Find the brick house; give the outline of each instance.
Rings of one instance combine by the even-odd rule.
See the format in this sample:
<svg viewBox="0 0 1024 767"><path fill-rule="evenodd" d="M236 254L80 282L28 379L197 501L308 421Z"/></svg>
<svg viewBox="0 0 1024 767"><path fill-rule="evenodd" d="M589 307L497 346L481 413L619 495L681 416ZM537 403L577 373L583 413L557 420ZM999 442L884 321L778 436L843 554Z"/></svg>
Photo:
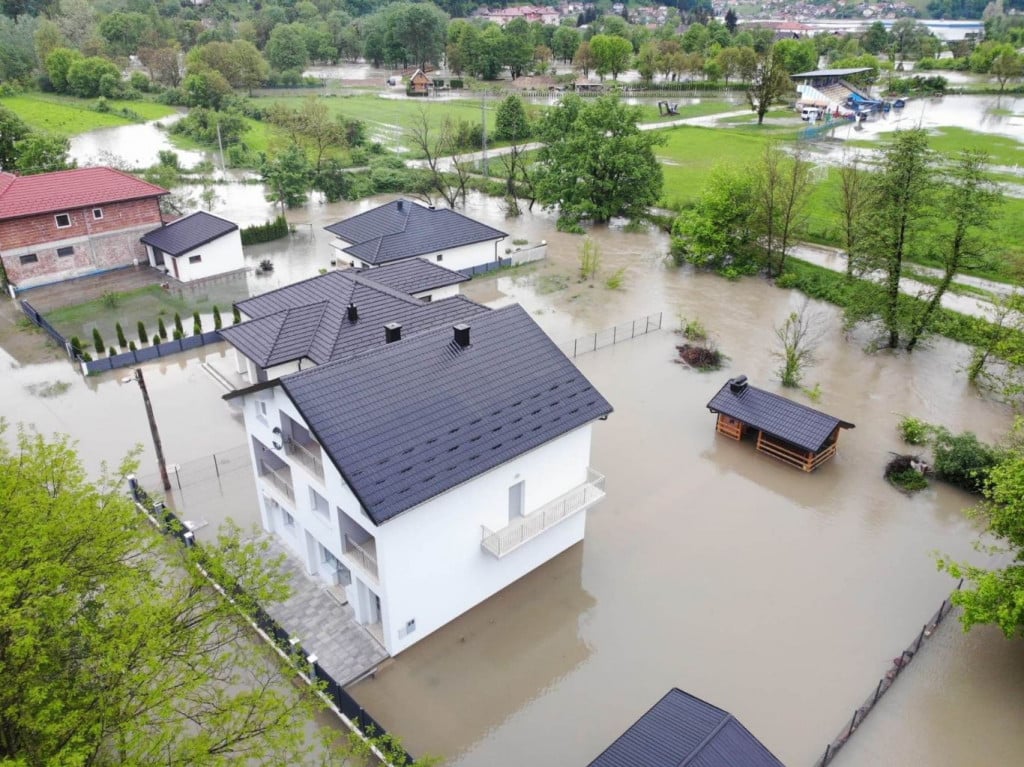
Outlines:
<svg viewBox="0 0 1024 767"><path fill-rule="evenodd" d="M146 250L139 237L163 224L158 200L168 191L112 168L94 167L23 176L0 171L0 257L9 282L19 288L32 287L146 261Z"/></svg>

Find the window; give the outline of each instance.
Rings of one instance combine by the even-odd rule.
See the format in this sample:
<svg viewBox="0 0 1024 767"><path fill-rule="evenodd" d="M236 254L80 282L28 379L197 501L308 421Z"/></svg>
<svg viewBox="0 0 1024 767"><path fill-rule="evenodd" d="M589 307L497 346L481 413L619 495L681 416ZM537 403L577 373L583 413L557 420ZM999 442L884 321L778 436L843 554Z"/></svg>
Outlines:
<svg viewBox="0 0 1024 767"><path fill-rule="evenodd" d="M287 510L281 509L282 514L282 518L284 526L288 528L295 528L295 519Z"/></svg>
<svg viewBox="0 0 1024 767"><path fill-rule="evenodd" d="M58 248L57 253L59 257L73 256L75 251L73 246L64 247Z"/></svg>
<svg viewBox="0 0 1024 767"><path fill-rule="evenodd" d="M310 495L310 503L312 510L318 514L326 521L330 521L331 517L330 508L328 502L318 493L310 487L309 491Z"/></svg>
<svg viewBox="0 0 1024 767"><path fill-rule="evenodd" d="M256 402L256 416L263 424L268 424L267 415L268 410L266 401L259 398Z"/></svg>
<svg viewBox="0 0 1024 767"><path fill-rule="evenodd" d="M103 217L103 212L101 208L93 208L92 213L94 220L101 220Z"/></svg>
<svg viewBox="0 0 1024 767"><path fill-rule="evenodd" d="M192 255L194 256L190 256L188 260L190 264L196 263L200 263L202 259L202 255Z"/></svg>
<svg viewBox="0 0 1024 767"><path fill-rule="evenodd" d="M55 223L58 228L67 228L71 226L71 218L70 214L63 213L55 215Z"/></svg>
<svg viewBox="0 0 1024 767"><path fill-rule="evenodd" d="M20 265L26 265L38 262L38 258L36 254L29 254L20 256Z"/></svg>
<svg viewBox="0 0 1024 767"><path fill-rule="evenodd" d="M443 259L443 254L438 254L436 257L436 261L440 263Z"/></svg>
<svg viewBox="0 0 1024 767"><path fill-rule="evenodd" d="M429 303L432 302L432 295L428 294L429 295L423 296L421 300L425 303Z"/></svg>

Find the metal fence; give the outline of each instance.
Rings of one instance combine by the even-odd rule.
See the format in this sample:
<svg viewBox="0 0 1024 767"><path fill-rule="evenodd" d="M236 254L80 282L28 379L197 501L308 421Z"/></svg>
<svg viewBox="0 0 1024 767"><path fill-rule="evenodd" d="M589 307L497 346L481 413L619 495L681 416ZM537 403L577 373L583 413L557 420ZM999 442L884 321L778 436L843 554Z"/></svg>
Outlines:
<svg viewBox="0 0 1024 767"><path fill-rule="evenodd" d="M659 312L589 334L560 345L561 349L569 356L574 358L582 354L590 352L644 335L662 328L663 313Z"/></svg>
<svg viewBox="0 0 1024 767"><path fill-rule="evenodd" d="M287 630L279 624L260 606L256 606L247 616L253 625L283 654L289 658L296 672L308 681L367 738L386 736L386 730L335 680L324 670L313 656L307 655L296 638L291 637ZM222 584L214 580L203 566L204 559L201 547L197 546L194 535L178 517L161 502L152 499L135 477L129 477L129 489L136 506L147 515L151 522L166 535L175 538L185 546L196 550L196 560L204 575L219 591L229 597L240 593L238 584ZM411 764L416 760L404 750L404 760L394 767Z"/></svg>
<svg viewBox="0 0 1024 767"><path fill-rule="evenodd" d="M459 273L466 277L472 277L479 274L485 274L503 267L510 267L513 263L512 258L502 258L502 259L485 263L465 269L458 270Z"/></svg>
<svg viewBox="0 0 1024 767"><path fill-rule="evenodd" d="M852 718L826 747L821 757L814 763L814 767L827 767L879 701L892 686L900 674L910 663L919 651L924 641L932 636L939 625L952 610L951 597L943 600L937 611L923 627L913 642L894 659L889 669L879 680L873 691L853 713ZM963 579L957 584L957 592L963 586Z"/></svg>
<svg viewBox="0 0 1024 767"><path fill-rule="evenodd" d="M68 355L71 360L81 366L83 373L88 374L122 368L168 356L222 341L220 333L216 330L165 342L152 346L86 361L80 354L74 350L70 342L53 326L27 301L21 300L20 304L23 312L28 319L48 334Z"/></svg>

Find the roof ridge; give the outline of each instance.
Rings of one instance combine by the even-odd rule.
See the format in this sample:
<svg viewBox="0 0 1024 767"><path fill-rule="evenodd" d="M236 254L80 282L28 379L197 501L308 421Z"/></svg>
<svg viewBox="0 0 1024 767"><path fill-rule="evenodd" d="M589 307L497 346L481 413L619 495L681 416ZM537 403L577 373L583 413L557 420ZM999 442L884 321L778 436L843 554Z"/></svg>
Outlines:
<svg viewBox="0 0 1024 767"><path fill-rule="evenodd" d="M723 711L726 715L698 745L692 750L690 754L681 761L676 767L684 767L694 761L703 749L706 748L719 732L731 721L737 721L731 713Z"/></svg>
<svg viewBox="0 0 1024 767"><path fill-rule="evenodd" d="M351 280L351 276L347 274L348 270L337 270L327 272L327 274L318 274L302 280L283 286L268 291L255 296L251 296L236 303L236 306L261 299L274 293L293 288L300 285L323 279L329 276L338 275L346 280ZM319 301L315 301L311 303L319 303ZM278 312L274 312L270 314L275 314Z"/></svg>

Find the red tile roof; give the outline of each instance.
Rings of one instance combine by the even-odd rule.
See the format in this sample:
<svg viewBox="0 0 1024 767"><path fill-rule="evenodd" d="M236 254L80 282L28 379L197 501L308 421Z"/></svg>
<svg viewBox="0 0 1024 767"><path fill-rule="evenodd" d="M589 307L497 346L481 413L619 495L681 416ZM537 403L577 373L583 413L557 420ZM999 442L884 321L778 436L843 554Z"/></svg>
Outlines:
<svg viewBox="0 0 1024 767"><path fill-rule="evenodd" d="M46 213L70 210L122 201L167 195L167 190L117 170L105 167L90 167L26 176L15 176L9 173L0 172L0 220L10 219Z"/></svg>

